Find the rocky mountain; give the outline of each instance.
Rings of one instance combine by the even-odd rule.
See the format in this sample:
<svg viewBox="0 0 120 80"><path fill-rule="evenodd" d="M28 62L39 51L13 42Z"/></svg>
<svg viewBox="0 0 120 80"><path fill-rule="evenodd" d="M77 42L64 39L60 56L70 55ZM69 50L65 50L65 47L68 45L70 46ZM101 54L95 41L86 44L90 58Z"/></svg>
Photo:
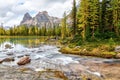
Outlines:
<svg viewBox="0 0 120 80"><path fill-rule="evenodd" d="M55 25L59 25L61 21L61 19L56 17L49 16L47 11L42 11L44 12L39 12L36 16L32 18L29 13L26 13L23 18L23 19L20 24L21 25L25 25L29 26L32 25L36 25L40 27L46 26L47 27L53 27Z"/></svg>
<svg viewBox="0 0 120 80"><path fill-rule="evenodd" d="M22 19L21 24L26 22L32 19L32 18L29 13L26 13L24 16L23 21Z"/></svg>

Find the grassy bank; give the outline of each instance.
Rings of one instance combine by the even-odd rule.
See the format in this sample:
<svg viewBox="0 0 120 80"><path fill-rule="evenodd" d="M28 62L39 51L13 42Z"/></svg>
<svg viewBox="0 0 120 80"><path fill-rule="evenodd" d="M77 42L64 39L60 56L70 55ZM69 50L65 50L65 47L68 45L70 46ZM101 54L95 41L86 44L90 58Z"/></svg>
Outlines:
<svg viewBox="0 0 120 80"><path fill-rule="evenodd" d="M120 41L116 40L115 42L113 39L108 39L110 40L106 40L102 41L103 40L99 41L89 42L84 42L80 45L77 45L77 43L67 43L65 47L65 44L60 50L60 52L67 54L81 55L86 56L103 57L101 58L117 58L117 54L119 54L119 52L115 52L116 45L117 46L119 46L120 45Z"/></svg>

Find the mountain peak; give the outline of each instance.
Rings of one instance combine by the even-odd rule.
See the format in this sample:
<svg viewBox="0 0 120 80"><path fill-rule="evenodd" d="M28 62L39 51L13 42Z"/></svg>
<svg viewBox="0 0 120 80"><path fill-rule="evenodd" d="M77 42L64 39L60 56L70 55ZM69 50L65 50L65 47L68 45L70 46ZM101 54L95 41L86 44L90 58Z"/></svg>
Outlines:
<svg viewBox="0 0 120 80"><path fill-rule="evenodd" d="M31 17L29 13L27 12L26 11L25 16L30 16Z"/></svg>
<svg viewBox="0 0 120 80"><path fill-rule="evenodd" d="M43 11L44 14L48 14L48 12L47 11Z"/></svg>
<svg viewBox="0 0 120 80"><path fill-rule="evenodd" d="M40 15L44 15L42 14L48 15L48 12L46 11L42 11L44 12L40 12L35 16Z"/></svg>
<svg viewBox="0 0 120 80"><path fill-rule="evenodd" d="M32 19L32 18L28 12L26 14L25 12L22 22L21 20L21 24L27 21Z"/></svg>

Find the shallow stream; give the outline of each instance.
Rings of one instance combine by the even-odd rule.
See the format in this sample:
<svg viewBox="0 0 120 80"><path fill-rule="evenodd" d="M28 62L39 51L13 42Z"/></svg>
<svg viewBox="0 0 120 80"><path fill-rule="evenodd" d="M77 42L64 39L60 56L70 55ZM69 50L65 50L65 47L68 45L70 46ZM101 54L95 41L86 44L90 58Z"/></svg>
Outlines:
<svg viewBox="0 0 120 80"><path fill-rule="evenodd" d="M105 75L104 74L101 70L103 68L99 67L101 66L96 64L120 64L120 60L118 59L105 59L101 58L89 57L74 55L63 54L59 52L59 50L58 45L51 44L42 42L41 43L40 39L12 39L6 40L0 39L3 40L0 44L0 60L7 58L14 58L15 60L16 61L4 62L1 64L0 65L3 65L18 68L22 67L26 67L32 69L33 71L37 71L52 70L60 71L64 73L68 78L69 76L69 80L80 80L81 76L86 75L87 75L87 77L92 79L95 80L104 80ZM17 63L22 56L29 56L31 60L32 61L28 64L22 66L18 66ZM96 69L92 69L91 65L92 66L96 67L94 68ZM7 45L11 45L9 47L5 46ZM96 65L93 65L94 64Z"/></svg>

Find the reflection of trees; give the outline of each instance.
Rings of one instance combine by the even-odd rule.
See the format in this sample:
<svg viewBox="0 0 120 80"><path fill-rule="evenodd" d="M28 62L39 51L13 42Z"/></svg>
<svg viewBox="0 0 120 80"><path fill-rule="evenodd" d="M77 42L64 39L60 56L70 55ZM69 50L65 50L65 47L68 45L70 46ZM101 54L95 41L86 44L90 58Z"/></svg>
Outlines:
<svg viewBox="0 0 120 80"><path fill-rule="evenodd" d="M0 44L4 43L5 42L10 42L10 39L8 38L1 38L0 40Z"/></svg>
<svg viewBox="0 0 120 80"><path fill-rule="evenodd" d="M24 37L20 38L1 38L0 40L0 44L1 44L5 42L9 42L13 44L20 44L26 47L35 47L40 45L42 43L40 42L45 42L45 39L47 38L43 37L31 37L29 38Z"/></svg>

